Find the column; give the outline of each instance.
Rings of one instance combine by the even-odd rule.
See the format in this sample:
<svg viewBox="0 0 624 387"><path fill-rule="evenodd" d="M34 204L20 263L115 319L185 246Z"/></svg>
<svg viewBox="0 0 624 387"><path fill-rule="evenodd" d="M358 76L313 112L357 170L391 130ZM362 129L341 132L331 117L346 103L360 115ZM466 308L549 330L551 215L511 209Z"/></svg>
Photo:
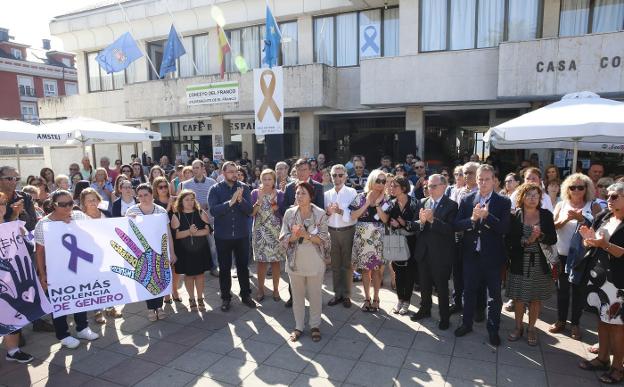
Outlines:
<svg viewBox="0 0 624 387"><path fill-rule="evenodd" d="M225 120L222 116L212 116L211 119L212 136L212 140L213 152L215 147L223 147L224 156L226 160L234 160L236 156L231 153L234 153L231 148L231 133L230 124L229 120ZM214 159L214 153L213 156Z"/></svg>
<svg viewBox="0 0 624 387"><path fill-rule="evenodd" d="M248 158L253 161L255 160L255 147L256 141L253 133L244 133L241 135L242 141L242 152L247 152L248 154Z"/></svg>
<svg viewBox="0 0 624 387"><path fill-rule="evenodd" d="M399 52L401 56L418 54L419 42L419 0L400 0L399 5Z"/></svg>
<svg viewBox="0 0 624 387"><path fill-rule="evenodd" d="M422 106L409 106L406 110L406 131L413 131L416 139L416 147L415 154L424 160L425 150L425 133L424 112Z"/></svg>
<svg viewBox="0 0 624 387"><path fill-rule="evenodd" d="M315 112L301 112L299 118L299 145L300 143L299 155L303 157L312 157L319 153L319 117L313 113Z"/></svg>
<svg viewBox="0 0 624 387"><path fill-rule="evenodd" d="M313 63L314 53L313 40L314 42L313 33L313 19L311 15L303 15L297 18L298 34L297 38L298 40L298 60L299 64L309 64Z"/></svg>

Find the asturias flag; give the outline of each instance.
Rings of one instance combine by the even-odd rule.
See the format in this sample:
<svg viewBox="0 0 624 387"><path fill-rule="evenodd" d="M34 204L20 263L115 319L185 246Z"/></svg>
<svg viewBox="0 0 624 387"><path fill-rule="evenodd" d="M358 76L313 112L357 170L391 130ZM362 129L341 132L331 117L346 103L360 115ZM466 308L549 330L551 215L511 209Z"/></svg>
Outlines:
<svg viewBox="0 0 624 387"><path fill-rule="evenodd" d="M219 46L220 48L218 52L218 58L220 65L220 71L221 79L225 78L224 77L225 69L225 57L228 52L230 52L230 45L226 36L222 28L218 24L217 27L219 42Z"/></svg>
<svg viewBox="0 0 624 387"><path fill-rule="evenodd" d="M126 32L114 42L103 50L97 55L96 60L105 71L110 74L111 73L118 72L127 68L135 60L143 56L136 43L128 31Z"/></svg>
<svg viewBox="0 0 624 387"><path fill-rule="evenodd" d="M174 72L176 71L176 59L187 53L186 52L185 49L180 40L174 26L172 24L170 31L164 50L163 57L160 68L159 74L160 78L164 78L167 73Z"/></svg>
<svg viewBox="0 0 624 387"><path fill-rule="evenodd" d="M264 44L264 48L263 50L265 54L263 61L269 67L273 67L277 65L280 43L281 45L281 33L275 19L272 14L270 8L267 3L266 10L266 28Z"/></svg>

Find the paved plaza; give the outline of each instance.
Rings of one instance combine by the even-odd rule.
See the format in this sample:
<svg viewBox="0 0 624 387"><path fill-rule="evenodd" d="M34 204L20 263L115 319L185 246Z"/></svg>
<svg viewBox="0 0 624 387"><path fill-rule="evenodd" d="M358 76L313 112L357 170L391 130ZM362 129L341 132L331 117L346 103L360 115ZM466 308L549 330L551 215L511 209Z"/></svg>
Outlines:
<svg viewBox="0 0 624 387"><path fill-rule="evenodd" d="M395 293L388 289L388 272L381 295L382 311L374 314L364 313L359 309L364 297L361 283L356 284L353 308L347 309L341 306L327 307L326 303L331 297L331 271L325 276L322 340L314 344L307 332L297 344L285 340L295 325L291 310L272 300L270 291L260 307L252 311L234 298L231 312L221 313L217 279L208 275L206 289L207 313L189 312L187 302L165 307L171 314L167 320L151 323L145 318L146 309L143 302L123 307L124 317L101 326L95 324L89 313L91 329L102 334L102 338L90 343L83 342L77 350L62 349L52 333L35 333L26 328L27 345L23 349L37 357L29 366L0 361L0 386L130 386L290 385L295 386L469 386L478 385L507 386L599 386L596 374L580 370L576 365L581 358L589 358L586 344L597 342L595 315L584 315L584 344L565 335L541 334L538 347L528 347L525 338L511 344L505 338L514 321L507 312L502 320L502 345L497 349L489 345L484 323L475 323L475 332L456 340L452 331L458 327L459 315L453 315L451 329L438 331L434 305L434 318L416 324L406 316L393 315L390 311L395 301ZM547 323L555 321L554 294L542 316ZM286 284L282 282L281 296L288 297ZM540 320L539 329L545 333L548 324ZM411 303L417 305L419 300L415 296Z"/></svg>

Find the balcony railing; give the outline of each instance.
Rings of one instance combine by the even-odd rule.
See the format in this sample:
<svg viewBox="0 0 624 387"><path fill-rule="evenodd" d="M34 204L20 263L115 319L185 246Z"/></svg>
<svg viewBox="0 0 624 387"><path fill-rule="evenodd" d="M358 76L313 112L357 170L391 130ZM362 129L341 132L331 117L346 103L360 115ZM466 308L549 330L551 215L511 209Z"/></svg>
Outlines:
<svg viewBox="0 0 624 387"><path fill-rule="evenodd" d="M19 85L19 93L21 97L36 97L35 89L33 87L29 86Z"/></svg>

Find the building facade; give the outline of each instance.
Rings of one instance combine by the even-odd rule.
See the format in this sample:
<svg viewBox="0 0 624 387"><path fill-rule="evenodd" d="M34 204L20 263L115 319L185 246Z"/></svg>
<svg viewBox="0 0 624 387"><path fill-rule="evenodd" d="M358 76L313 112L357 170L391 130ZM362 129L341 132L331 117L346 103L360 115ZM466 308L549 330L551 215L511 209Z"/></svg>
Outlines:
<svg viewBox="0 0 624 387"><path fill-rule="evenodd" d="M571 92L589 90L611 98L624 98L624 1L614 0L323 0L269 0L283 37L279 61L284 67L285 135L256 137L253 132L253 107L252 72L248 70L261 66L265 16L265 0L208 1L130 0L122 3L125 13L115 4L56 17L50 24L51 33L63 40L66 50L76 53L79 85L79 95L43 99L39 106L42 119L81 115L144 127L161 132L163 141L152 144L154 157L164 153L174 157L187 149L210 155L214 144L225 146L226 156L234 157L244 150L252 157L274 160L295 155L326 154L330 160L343 161L353 154L364 154L373 166L386 153L401 161L407 153L415 153L427 160L430 166L447 165L466 154L487 152L481 136L491 126L520 115ZM128 30L158 69L164 44L172 22L182 37L188 55L180 57L177 73L158 80L145 56L135 62L124 72L106 76L94 61L98 52ZM190 105L186 93L187 87L220 81L218 55L219 46L215 18L223 19L232 50L227 56L225 81L239 83L239 102L207 105ZM116 152L115 148L105 148L101 152Z"/></svg>

